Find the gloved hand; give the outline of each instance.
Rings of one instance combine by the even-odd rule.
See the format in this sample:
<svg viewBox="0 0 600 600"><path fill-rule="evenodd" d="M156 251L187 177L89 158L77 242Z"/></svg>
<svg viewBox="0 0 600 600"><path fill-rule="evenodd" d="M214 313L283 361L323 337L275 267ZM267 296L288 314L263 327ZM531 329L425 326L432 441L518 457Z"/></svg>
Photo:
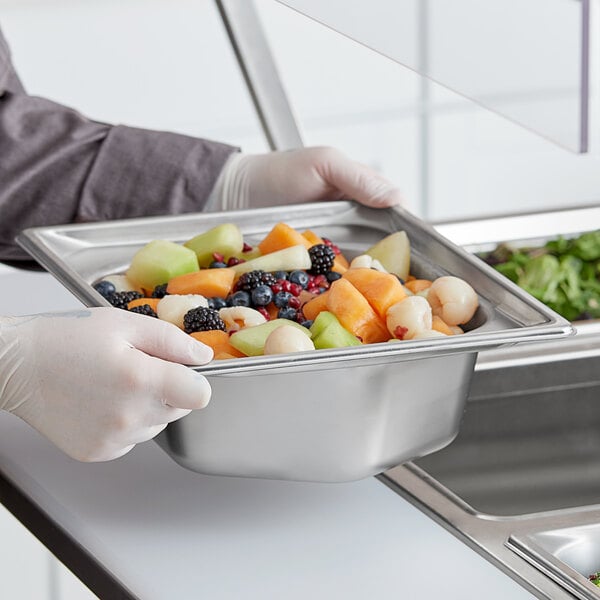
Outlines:
<svg viewBox="0 0 600 600"><path fill-rule="evenodd" d="M353 161L336 149L327 147L316 147L257 155L234 154L227 161L212 192L207 206L209 210L231 210L298 203L322 200L353 199L368 206L380 208L404 203L400 190L391 183L369 167Z"/></svg>
<svg viewBox="0 0 600 600"><path fill-rule="evenodd" d="M35 428L71 457L84 461L102 461L116 458L126 453L137 443L151 439L171 422L188 414L191 410L205 407L210 398L210 386L205 377L182 365L200 365L212 360L212 350L167 322L113 308L95 308L86 310L0 319L0 408L15 414Z"/></svg>

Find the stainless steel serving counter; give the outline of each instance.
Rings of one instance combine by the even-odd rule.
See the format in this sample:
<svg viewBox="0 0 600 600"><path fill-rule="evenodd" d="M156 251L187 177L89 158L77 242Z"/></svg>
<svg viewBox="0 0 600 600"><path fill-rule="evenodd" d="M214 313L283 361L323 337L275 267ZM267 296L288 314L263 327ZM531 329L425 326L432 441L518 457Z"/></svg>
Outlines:
<svg viewBox="0 0 600 600"><path fill-rule="evenodd" d="M29 428L9 415L0 415L0 499L101 597L146 598L307 598L388 598L395 590L405 598L512 599L535 597L556 600L599 598L598 591L586 579L587 572L600 568L600 481L597 465L600 454L600 374L599 325L583 323L574 339L491 351L480 356L459 437L448 447L421 460L391 469L377 479L334 485L219 478L194 474L178 467L152 443L141 445L125 458L103 465L85 465L69 460ZM600 225L600 208L507 219L503 230L498 220L444 226L441 231L463 245L484 243L492 230L498 240L543 238L552 226L567 234ZM77 302L46 273L4 272L0 281L21 293L1 310L18 314L73 307ZM469 231L482 239L468 240Z"/></svg>
<svg viewBox="0 0 600 600"><path fill-rule="evenodd" d="M313 484L201 476L179 467L155 443L142 444L124 458L106 464L82 464L68 459L29 427L6 413L0 417L0 499L16 515L101 598L186 599L276 599L337 598L352 599L401 597L427 600L442 596L450 600L524 600L532 595L401 497L373 478L346 484ZM74 308L79 303L46 273L0 272L0 285L13 291L10 302L3 297L0 312L17 314Z"/></svg>
<svg viewBox="0 0 600 600"><path fill-rule="evenodd" d="M576 597L585 600L600 599L600 590L588 581L587 576L600 569L600 478L597 473L600 455L600 322L578 322L577 335L568 340L488 351L480 355L458 438L441 451L386 472L380 479L542 598L555 599ZM496 242L507 241L520 245L535 245L561 233L568 236L600 228L600 206L547 213L500 218L439 226L441 232L472 251L492 249ZM557 592L555 582L562 587Z"/></svg>

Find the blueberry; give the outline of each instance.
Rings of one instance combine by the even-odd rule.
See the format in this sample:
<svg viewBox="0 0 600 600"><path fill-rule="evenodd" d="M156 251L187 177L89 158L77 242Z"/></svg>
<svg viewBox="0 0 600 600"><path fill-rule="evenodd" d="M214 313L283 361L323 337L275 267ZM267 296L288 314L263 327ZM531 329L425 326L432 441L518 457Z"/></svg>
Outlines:
<svg viewBox="0 0 600 600"><path fill-rule="evenodd" d="M273 299L273 292L269 286L265 285L259 285L251 291L251 298L253 306L265 306L269 304Z"/></svg>
<svg viewBox="0 0 600 600"><path fill-rule="evenodd" d="M300 285L305 290L307 286L309 281L309 276L305 271L299 270L295 270L290 273L289 277L289 281L296 284Z"/></svg>
<svg viewBox="0 0 600 600"><path fill-rule="evenodd" d="M289 307L284 307L286 308L281 308L278 312L278 318L286 319L294 321L298 320L297 319L297 310Z"/></svg>
<svg viewBox="0 0 600 600"><path fill-rule="evenodd" d="M214 310L218 310L227 306L227 303L225 299L221 297L213 297L208 299L209 303L209 307L213 308Z"/></svg>
<svg viewBox="0 0 600 600"><path fill-rule="evenodd" d="M209 268L226 268L227 266L228 265L224 262L220 261L212 261L209 266Z"/></svg>
<svg viewBox="0 0 600 600"><path fill-rule="evenodd" d="M284 308L288 306L289 300L294 296L289 292L282 291L275 294L273 298L274 303L277 308Z"/></svg>
<svg viewBox="0 0 600 600"><path fill-rule="evenodd" d="M333 271L329 271L326 275L327 280L329 283L333 283L335 281L341 278L341 274L337 272Z"/></svg>
<svg viewBox="0 0 600 600"><path fill-rule="evenodd" d="M306 320L301 323L301 325L309 330L313 323L313 320Z"/></svg>
<svg viewBox="0 0 600 600"><path fill-rule="evenodd" d="M238 291L233 294L229 295L226 300L228 306L239 306L250 307L250 296L247 292L243 291Z"/></svg>
<svg viewBox="0 0 600 600"><path fill-rule="evenodd" d="M286 271L278 270L280 271L276 271L272 274L274 275L276 279L287 280L288 278L288 274Z"/></svg>
<svg viewBox="0 0 600 600"><path fill-rule="evenodd" d="M109 281L103 280L93 285L94 289L105 298L108 298L112 294L116 292L116 289L113 283Z"/></svg>

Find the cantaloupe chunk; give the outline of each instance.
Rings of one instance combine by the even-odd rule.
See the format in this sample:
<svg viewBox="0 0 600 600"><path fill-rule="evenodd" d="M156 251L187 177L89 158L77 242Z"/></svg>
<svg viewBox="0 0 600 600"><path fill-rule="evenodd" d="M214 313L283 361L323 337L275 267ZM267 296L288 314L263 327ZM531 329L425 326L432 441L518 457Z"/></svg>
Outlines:
<svg viewBox="0 0 600 600"><path fill-rule="evenodd" d="M167 291L170 294L179 294L183 295L192 294L198 294L207 297L226 297L230 292L234 283L235 272L229 268L216 268L212 269L203 269L199 271L179 276L172 279L168 282Z"/></svg>
<svg viewBox="0 0 600 600"><path fill-rule="evenodd" d="M342 274L349 268L349 262L341 253L336 256L332 270L338 272ZM324 243L323 239L311 230L306 230L301 234L310 242L311 246Z"/></svg>
<svg viewBox="0 0 600 600"><path fill-rule="evenodd" d="M422 279L414 279L405 282L405 285L409 290L415 294L429 288L432 284L432 280Z"/></svg>
<svg viewBox="0 0 600 600"><path fill-rule="evenodd" d="M160 299L156 298L151 298L145 297L143 298L135 299L129 302L127 306L129 310L137 306L149 305L156 313L157 310L157 306Z"/></svg>
<svg viewBox="0 0 600 600"><path fill-rule="evenodd" d="M266 306L267 311L269 315L269 320L273 320L277 318L278 318L278 316L279 308L272 302Z"/></svg>
<svg viewBox="0 0 600 600"><path fill-rule="evenodd" d="M396 276L391 274L382 272L367 268L348 269L343 275L343 278L351 282L366 299L381 319L385 321L387 311L389 307L405 298L406 294L401 284Z"/></svg>
<svg viewBox="0 0 600 600"><path fill-rule="evenodd" d="M197 340L212 348L214 353L214 359L220 359L240 357L246 356L230 344L230 335L224 331L218 330L211 330L207 331L194 332L189 334Z"/></svg>
<svg viewBox="0 0 600 600"><path fill-rule="evenodd" d="M314 320L319 313L327 310L327 297L330 291L326 291L317 296L303 305L302 310L304 315L307 320Z"/></svg>
<svg viewBox="0 0 600 600"><path fill-rule="evenodd" d="M319 244L322 244L323 242L322 238L318 236L318 235L311 230L305 230L302 234L307 240L309 242L311 246Z"/></svg>
<svg viewBox="0 0 600 600"><path fill-rule="evenodd" d="M223 351L219 351L214 354L214 359L217 360L224 360L233 359L241 357L244 357L243 353L241 356L231 354L231 353Z"/></svg>
<svg viewBox="0 0 600 600"><path fill-rule="evenodd" d="M389 340L389 333L385 324L358 289L347 279L342 278L333 282L327 294L327 310L335 314L342 325L344 327L365 343L375 343Z"/></svg>
<svg viewBox="0 0 600 600"><path fill-rule="evenodd" d="M432 317L432 329L446 335L454 335L455 333L442 319L442 318L436 315Z"/></svg>
<svg viewBox="0 0 600 600"><path fill-rule="evenodd" d="M258 244L261 254L263 255L290 247L294 246L301 245L308 249L313 245L300 233L285 223L277 223L262 241Z"/></svg>

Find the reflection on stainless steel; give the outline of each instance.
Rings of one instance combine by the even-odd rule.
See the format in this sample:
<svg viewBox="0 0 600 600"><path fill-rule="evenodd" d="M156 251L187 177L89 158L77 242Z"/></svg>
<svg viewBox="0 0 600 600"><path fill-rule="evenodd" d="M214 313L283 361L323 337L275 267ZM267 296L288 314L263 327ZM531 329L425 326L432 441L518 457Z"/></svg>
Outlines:
<svg viewBox="0 0 600 600"><path fill-rule="evenodd" d="M209 407L171 426L160 436L159 443L174 459L189 468L206 473L320 481L356 480L443 447L456 436L478 350L523 341L555 339L571 333L570 325L479 260L461 250L409 213L396 209L377 211L344 201L286 207L285 217L278 208L45 228L24 232L19 241L88 306L106 303L89 284L106 273L124 270L136 249L153 238L183 241L214 225L227 221L238 223L249 241L258 240L281 218L297 229L308 227L338 242L350 258L390 232L403 229L410 233L413 274L430 279L448 272L468 280L479 294L480 306L465 335L397 343L376 344L331 350L213 362L196 370L207 375L215 391Z"/></svg>
<svg viewBox="0 0 600 600"><path fill-rule="evenodd" d="M600 356L579 360L563 360L550 363L482 371L474 378L468 405L458 438L447 449L416 462L420 467L478 511L498 515L518 515L600 503L600 479L597 475L600 456Z"/></svg>
<svg viewBox="0 0 600 600"><path fill-rule="evenodd" d="M508 543L509 547L542 570L569 590L576 596L585 600L597 600L600 596L600 589L588 580L588 576L600 570L600 523L594 523L587 525L560 529L535 532L528 534L511 536Z"/></svg>
<svg viewBox="0 0 600 600"><path fill-rule="evenodd" d="M550 566L536 555L519 551L533 533L600 521L600 479L597 474L600 455L600 411L597 406L600 395L600 344L596 344L596 356L522 367L512 366L490 370L476 370L459 435L450 445L438 452L386 472L381 479L499 567L538 597L556 600L573 596L562 588L573 589L564 582L575 577L564 552L554 557L554 575L549 579ZM600 535L596 545L581 546L580 557L589 552L589 563L579 563L585 576L588 564L600 556ZM581 585L590 587L579 575Z"/></svg>
<svg viewBox="0 0 600 600"><path fill-rule="evenodd" d="M459 435L450 445L436 453L386 472L381 479L540 598L556 600L576 597L588 599L600 598L599 590L585 580L588 574L600 569L600 478L598 474L600 453L600 322L577 323L577 335L561 343L533 344L516 348L492 350L480 353ZM559 211L542 215L528 215L454 224L440 227L451 237L466 246L483 243L482 238L469 240L469 230L474 238L484 231L493 232L490 242L525 239L523 232L541 239L562 233L570 235L598 226L600 207L591 207L579 210Z"/></svg>

